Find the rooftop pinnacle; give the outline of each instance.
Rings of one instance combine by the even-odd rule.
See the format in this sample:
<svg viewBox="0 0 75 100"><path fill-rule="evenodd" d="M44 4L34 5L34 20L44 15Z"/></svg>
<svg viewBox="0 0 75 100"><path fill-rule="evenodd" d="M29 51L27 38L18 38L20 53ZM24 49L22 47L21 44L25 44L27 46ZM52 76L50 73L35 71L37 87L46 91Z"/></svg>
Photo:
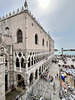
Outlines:
<svg viewBox="0 0 75 100"><path fill-rule="evenodd" d="M25 0L24 6L26 7L24 8L28 8L27 0Z"/></svg>

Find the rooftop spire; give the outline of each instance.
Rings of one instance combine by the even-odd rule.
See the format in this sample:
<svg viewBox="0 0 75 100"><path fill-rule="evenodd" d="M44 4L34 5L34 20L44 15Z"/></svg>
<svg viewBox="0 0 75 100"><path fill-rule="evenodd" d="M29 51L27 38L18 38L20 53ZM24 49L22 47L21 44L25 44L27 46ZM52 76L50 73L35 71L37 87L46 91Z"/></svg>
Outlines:
<svg viewBox="0 0 75 100"><path fill-rule="evenodd" d="M28 8L27 0L25 0L25 1L24 5L25 9L29 9Z"/></svg>

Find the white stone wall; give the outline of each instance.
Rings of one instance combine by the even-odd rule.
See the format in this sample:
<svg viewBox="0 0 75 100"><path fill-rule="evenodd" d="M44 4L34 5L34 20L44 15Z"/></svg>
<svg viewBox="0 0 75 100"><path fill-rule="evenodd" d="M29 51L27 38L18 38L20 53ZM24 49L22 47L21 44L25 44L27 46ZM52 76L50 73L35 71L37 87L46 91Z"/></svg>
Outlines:
<svg viewBox="0 0 75 100"><path fill-rule="evenodd" d="M0 57L0 100L5 100L5 66L3 62L4 60L4 58ZM2 60L3 60L3 61L2 62Z"/></svg>
<svg viewBox="0 0 75 100"><path fill-rule="evenodd" d="M34 20L29 14L28 17L28 49L33 49L37 50L48 51L49 49L49 37L48 36L43 30ZM39 35L38 36L38 44L35 44L35 34ZM42 46L42 40L44 37L44 46ZM47 48L46 41L48 41L48 46ZM32 25L33 23L33 27Z"/></svg>
<svg viewBox="0 0 75 100"><path fill-rule="evenodd" d="M18 14L8 18L9 19L5 19L0 22L0 27L2 27L1 29L3 29L3 32L5 35L5 28L8 27L10 31L10 33L11 37L12 35L11 42L12 40L11 45L13 45L14 49L18 49L16 50L21 49L25 49L25 13L20 13L22 14ZM23 33L23 43L17 43L17 37L16 36L18 29L21 29ZM10 38L7 36L5 38L7 44L10 39ZM0 30L0 34L2 31L2 30ZM10 43L9 41L9 43L8 46ZM2 26L1 25L2 23ZM8 40L7 38L8 37Z"/></svg>

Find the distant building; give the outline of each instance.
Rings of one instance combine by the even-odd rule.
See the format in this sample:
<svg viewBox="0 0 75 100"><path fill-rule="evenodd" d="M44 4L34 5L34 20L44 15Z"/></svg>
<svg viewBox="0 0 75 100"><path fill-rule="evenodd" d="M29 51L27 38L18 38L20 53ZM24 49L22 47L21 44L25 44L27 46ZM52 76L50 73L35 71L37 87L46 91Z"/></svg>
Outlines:
<svg viewBox="0 0 75 100"><path fill-rule="evenodd" d="M25 2L25 9L23 6L21 10L17 9L17 12L13 11L13 14L9 13L9 15L6 14L6 17L1 18L0 21L0 42L2 45L0 44L1 48L0 49L3 48L3 50L0 56L4 56L5 55L5 89L6 92L10 90L15 88L21 90L26 89L26 86L30 86L39 79L41 72L43 72L48 68L51 63L51 59L53 58L54 54L54 42L52 38L50 36L37 21L33 16L29 10L28 9L28 5L26 1Z"/></svg>

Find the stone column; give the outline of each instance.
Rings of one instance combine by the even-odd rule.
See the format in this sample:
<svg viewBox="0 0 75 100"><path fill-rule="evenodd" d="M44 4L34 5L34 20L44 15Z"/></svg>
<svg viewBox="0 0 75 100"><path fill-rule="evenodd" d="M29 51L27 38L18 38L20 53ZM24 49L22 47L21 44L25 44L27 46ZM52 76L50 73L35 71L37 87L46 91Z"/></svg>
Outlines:
<svg viewBox="0 0 75 100"><path fill-rule="evenodd" d="M33 66L34 64L34 56L33 58Z"/></svg>
<svg viewBox="0 0 75 100"><path fill-rule="evenodd" d="M7 70L9 70L9 57L7 57L7 68L8 66Z"/></svg>
<svg viewBox="0 0 75 100"><path fill-rule="evenodd" d="M17 86L17 76L15 72L14 73L14 83L15 89Z"/></svg>
<svg viewBox="0 0 75 100"><path fill-rule="evenodd" d="M26 80L25 78L26 82L26 89L28 93L29 90L29 76L30 75L26 74Z"/></svg>
<svg viewBox="0 0 75 100"><path fill-rule="evenodd" d="M14 63L13 61L14 68L14 71L16 71L16 63L15 52L13 54L13 59Z"/></svg>
<svg viewBox="0 0 75 100"><path fill-rule="evenodd" d="M62 51L62 57L63 55L63 48L61 49Z"/></svg>
<svg viewBox="0 0 75 100"><path fill-rule="evenodd" d="M37 79L39 79L39 68L37 74Z"/></svg>
<svg viewBox="0 0 75 100"><path fill-rule="evenodd" d="M8 79L8 91L10 88L10 84L9 83L10 83L9 79L10 81L9 77L10 79L9 74L9 72L7 75Z"/></svg>
<svg viewBox="0 0 75 100"><path fill-rule="evenodd" d="M26 63L26 73L28 70L28 63Z"/></svg>
<svg viewBox="0 0 75 100"><path fill-rule="evenodd" d="M28 69L28 60L27 55L26 53L25 63L26 65L25 70L27 73Z"/></svg>

